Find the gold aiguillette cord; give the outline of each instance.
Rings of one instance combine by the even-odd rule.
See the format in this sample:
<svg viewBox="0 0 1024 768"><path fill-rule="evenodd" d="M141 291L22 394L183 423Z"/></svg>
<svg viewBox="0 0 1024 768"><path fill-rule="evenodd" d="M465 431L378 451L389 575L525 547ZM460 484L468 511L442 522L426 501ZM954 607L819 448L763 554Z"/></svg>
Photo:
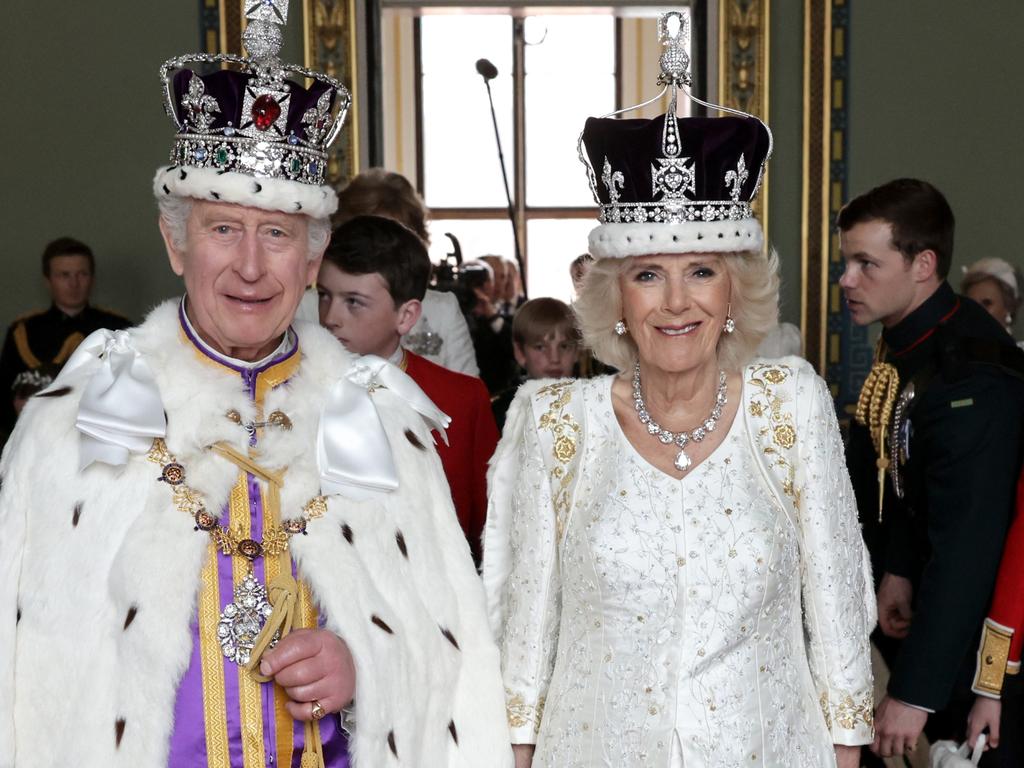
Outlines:
<svg viewBox="0 0 1024 768"><path fill-rule="evenodd" d="M897 370L892 364L881 361L884 355L884 344L880 338L875 353L875 360L860 392L856 409L855 417L858 423L868 427L877 458L876 463L879 488L878 495L878 521L882 522L885 482L885 474L890 464L886 447L887 431L899 390L899 375Z"/></svg>

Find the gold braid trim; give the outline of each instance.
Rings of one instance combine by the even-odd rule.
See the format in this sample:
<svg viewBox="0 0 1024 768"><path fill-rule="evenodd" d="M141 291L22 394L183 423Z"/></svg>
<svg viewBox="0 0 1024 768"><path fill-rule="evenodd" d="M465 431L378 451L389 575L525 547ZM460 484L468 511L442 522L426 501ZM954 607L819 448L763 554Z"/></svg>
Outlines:
<svg viewBox="0 0 1024 768"><path fill-rule="evenodd" d="M879 491L878 496L879 522L881 522L884 495L885 473L889 466L888 453L886 446L887 431L891 420L894 406L898 396L900 383L897 369L892 365L882 361L884 347L880 339L875 354L875 360L860 392L855 414L856 421L869 429L870 436L877 456L876 463L878 470Z"/></svg>

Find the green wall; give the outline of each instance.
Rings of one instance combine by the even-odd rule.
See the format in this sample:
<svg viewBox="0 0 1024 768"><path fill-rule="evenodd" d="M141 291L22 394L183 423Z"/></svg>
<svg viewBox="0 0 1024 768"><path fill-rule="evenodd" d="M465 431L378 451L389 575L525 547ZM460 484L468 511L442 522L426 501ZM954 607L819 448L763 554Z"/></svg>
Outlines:
<svg viewBox="0 0 1024 768"><path fill-rule="evenodd" d="M802 3L797 0L777 0L771 3L769 65L769 124L772 130L774 143L772 158L769 162L769 240L778 252L781 264L780 320L799 325L801 309L801 255L803 60L803 22Z"/></svg>
<svg viewBox="0 0 1024 768"><path fill-rule="evenodd" d="M66 234L87 242L96 254L99 273L93 302L139 319L159 300L180 294L180 281L170 270L157 227L151 184L156 167L167 163L174 128L164 112L158 68L168 57L200 50L199 0L175 0L167 2L4 0L0 36L0 54L7 74L3 91L4 117L0 122L2 196L0 222L4 236L0 249L0 330L17 315L49 303L40 273L40 255L47 241ZM302 61L301 5L294 2L283 57L290 61Z"/></svg>
<svg viewBox="0 0 1024 768"><path fill-rule="evenodd" d="M1019 0L988 0L979 3L956 0L850 0L849 154L848 159L849 193L854 195L899 176L916 176L932 182L947 196L958 220L952 282L958 287L961 266L985 256L999 256L1024 268L1024 251L1012 240L1024 212L1018 187L1024 173L1020 38L1024 23L1024 3Z"/></svg>

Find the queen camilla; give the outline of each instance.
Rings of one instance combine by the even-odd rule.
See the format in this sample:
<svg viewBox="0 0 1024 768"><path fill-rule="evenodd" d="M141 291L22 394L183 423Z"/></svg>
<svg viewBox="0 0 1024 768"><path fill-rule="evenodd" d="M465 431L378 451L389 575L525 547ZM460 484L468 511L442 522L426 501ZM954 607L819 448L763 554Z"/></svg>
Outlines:
<svg viewBox="0 0 1024 768"><path fill-rule="evenodd" d="M761 121L744 113L716 118L676 118L676 88L688 83L686 55L663 17L663 80L672 95L669 112L655 119L589 119L580 141L603 222L589 236L595 261L575 306L584 338L597 357L623 373L588 380L536 382L523 388L514 402L492 467L483 570L491 619L500 647L510 733L519 768L754 766L788 768L859 765L860 746L873 740L869 635L875 620L870 574L829 389L801 359L751 360L758 343L778 319L778 265L751 210L771 148L771 133Z"/></svg>

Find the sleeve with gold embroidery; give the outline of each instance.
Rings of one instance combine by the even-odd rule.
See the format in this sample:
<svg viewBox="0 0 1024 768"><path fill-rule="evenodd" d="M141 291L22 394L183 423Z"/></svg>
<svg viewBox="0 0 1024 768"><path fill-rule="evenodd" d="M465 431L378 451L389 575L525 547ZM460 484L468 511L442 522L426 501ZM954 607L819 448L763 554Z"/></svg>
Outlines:
<svg viewBox="0 0 1024 768"><path fill-rule="evenodd" d="M515 744L535 744L554 664L560 604L556 520L542 448L528 398L520 392L510 410L505 431L489 475L489 505L484 557L484 579L493 627L499 643L511 742Z"/></svg>
<svg viewBox="0 0 1024 768"><path fill-rule="evenodd" d="M1008 534L1001 559L991 606L984 624L977 654L975 675L972 686L974 693L991 698L1000 698L1005 676L1019 674L1024 626L1024 513L1024 475L1018 480L1016 500L1016 515Z"/></svg>
<svg viewBox="0 0 1024 768"><path fill-rule="evenodd" d="M855 746L871 743L873 736L873 681L871 669L869 637L877 618L868 557L859 526L856 507L831 396L824 381L812 374L799 376L797 396L799 463L797 470L799 519L802 531L804 621L808 639L809 662L818 698L834 744Z"/></svg>

